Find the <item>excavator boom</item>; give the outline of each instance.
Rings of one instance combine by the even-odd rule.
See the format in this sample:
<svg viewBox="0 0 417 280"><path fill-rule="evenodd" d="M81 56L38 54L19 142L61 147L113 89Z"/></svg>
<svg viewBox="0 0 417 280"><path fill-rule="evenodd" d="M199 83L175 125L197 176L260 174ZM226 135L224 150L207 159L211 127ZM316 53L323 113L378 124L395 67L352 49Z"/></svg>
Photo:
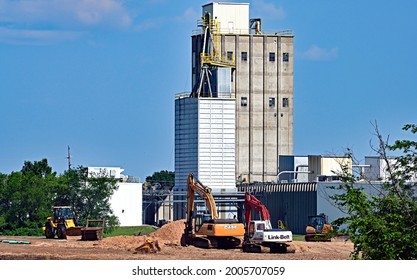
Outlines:
<svg viewBox="0 0 417 280"><path fill-rule="evenodd" d="M204 186L201 182L196 179L194 181L194 177L191 173L188 177L187 182L187 212L194 211L194 198L196 191L198 195L204 199L207 209L212 219L218 219L218 214L215 202L211 192L212 192L211 188Z"/></svg>
<svg viewBox="0 0 417 280"><path fill-rule="evenodd" d="M245 213L246 223L249 224L249 223L252 219L251 215L252 211L252 209L259 213L260 215L261 220L270 220L270 214L268 210L265 205L261 204L263 203L253 195L248 194L250 193L245 193L245 202L246 206L245 209Z"/></svg>

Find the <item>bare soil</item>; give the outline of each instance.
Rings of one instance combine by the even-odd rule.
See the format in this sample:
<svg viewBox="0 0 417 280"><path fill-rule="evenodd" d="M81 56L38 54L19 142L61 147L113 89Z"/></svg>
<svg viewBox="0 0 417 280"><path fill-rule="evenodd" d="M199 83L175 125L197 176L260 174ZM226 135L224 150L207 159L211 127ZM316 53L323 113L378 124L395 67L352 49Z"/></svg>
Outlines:
<svg viewBox="0 0 417 280"><path fill-rule="evenodd" d="M120 236L104 238L97 241L82 241L79 236L69 236L67 240L49 239L42 237L17 236L12 237L0 236L0 240L30 241L30 244L13 244L6 242L0 242L0 260L135 260L139 259L146 260L349 260L354 245L349 241L331 242L315 242L293 241L290 247L290 253L282 254L271 254L266 250L262 253L245 253L239 248L231 250L209 249L203 249L192 246L184 247L180 246L180 238L184 228L184 221L180 220L165 225L156 231L146 236ZM146 237L157 240L161 248L161 252L144 254L137 253L135 249L145 242Z"/></svg>

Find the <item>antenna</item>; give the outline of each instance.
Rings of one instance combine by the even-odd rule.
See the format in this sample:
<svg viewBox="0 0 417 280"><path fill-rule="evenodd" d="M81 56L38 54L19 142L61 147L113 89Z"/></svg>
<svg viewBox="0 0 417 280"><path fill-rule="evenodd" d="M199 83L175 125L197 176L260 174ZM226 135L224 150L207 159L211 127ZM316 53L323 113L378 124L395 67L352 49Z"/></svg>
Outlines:
<svg viewBox="0 0 417 280"><path fill-rule="evenodd" d="M67 158L68 162L68 170L72 169L71 168L71 160L70 151L70 147L68 144L68 154Z"/></svg>

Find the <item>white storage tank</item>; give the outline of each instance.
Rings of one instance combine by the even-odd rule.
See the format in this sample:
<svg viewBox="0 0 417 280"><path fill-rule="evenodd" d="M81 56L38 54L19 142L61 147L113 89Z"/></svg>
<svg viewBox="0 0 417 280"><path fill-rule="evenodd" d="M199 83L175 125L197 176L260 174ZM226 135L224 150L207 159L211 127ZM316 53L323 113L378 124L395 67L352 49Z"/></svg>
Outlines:
<svg viewBox="0 0 417 280"><path fill-rule="evenodd" d="M207 98L177 98L175 104L175 188L185 190L187 186L187 178L189 173L193 173L203 184L212 188L214 192L223 189L236 189L235 169L235 99Z"/></svg>

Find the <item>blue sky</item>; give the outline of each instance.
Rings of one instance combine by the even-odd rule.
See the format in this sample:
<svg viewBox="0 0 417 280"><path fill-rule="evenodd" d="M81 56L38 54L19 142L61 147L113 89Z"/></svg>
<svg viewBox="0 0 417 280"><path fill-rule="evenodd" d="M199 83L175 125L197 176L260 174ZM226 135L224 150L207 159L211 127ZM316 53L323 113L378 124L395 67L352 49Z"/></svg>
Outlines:
<svg viewBox="0 0 417 280"><path fill-rule="evenodd" d="M174 170L174 97L176 93L190 91L191 58L190 51L192 31L197 29L197 20L201 15L201 6L211 1L127 0L0 0L0 173L7 173L20 170L25 160L33 161L47 158L54 170L61 174L67 167L67 146L71 147L71 159L73 166L118 166L125 169L125 174L143 178L158 170ZM374 141L372 121L377 121L381 132L392 141L412 136L401 131L402 126L407 123L416 123L417 30L415 20L417 1L288 1L250 0L250 17L261 17L264 32L273 32L290 29L295 33L294 112L294 155L321 154L340 154L349 147L359 159L372 153L369 142Z"/></svg>

